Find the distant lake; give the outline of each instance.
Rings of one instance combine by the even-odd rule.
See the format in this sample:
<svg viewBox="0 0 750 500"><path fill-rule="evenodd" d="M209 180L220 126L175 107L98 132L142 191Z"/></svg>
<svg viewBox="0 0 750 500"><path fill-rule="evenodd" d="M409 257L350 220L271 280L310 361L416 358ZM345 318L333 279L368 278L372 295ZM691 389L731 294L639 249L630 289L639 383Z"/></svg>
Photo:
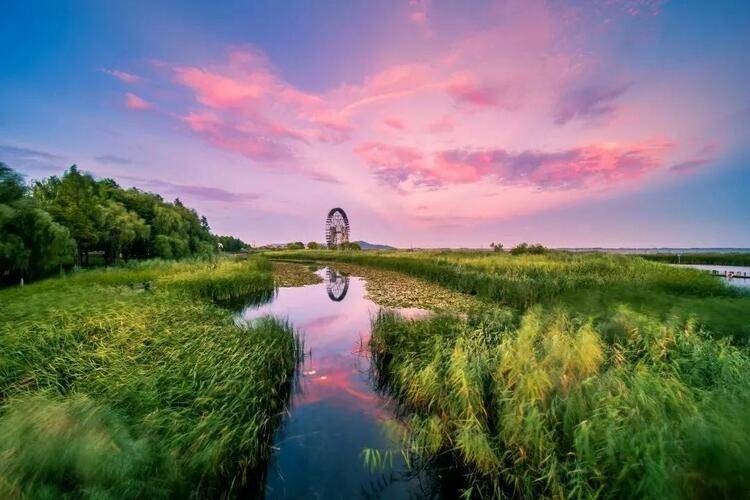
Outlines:
<svg viewBox="0 0 750 500"><path fill-rule="evenodd" d="M733 272L736 274L746 274L750 277L750 266L736 266L714 265L688 264L670 264L676 266L693 268L711 272L716 272L722 275L726 272ZM750 288L750 279L741 279L737 278L729 279L723 277L721 279L735 286L746 288Z"/></svg>

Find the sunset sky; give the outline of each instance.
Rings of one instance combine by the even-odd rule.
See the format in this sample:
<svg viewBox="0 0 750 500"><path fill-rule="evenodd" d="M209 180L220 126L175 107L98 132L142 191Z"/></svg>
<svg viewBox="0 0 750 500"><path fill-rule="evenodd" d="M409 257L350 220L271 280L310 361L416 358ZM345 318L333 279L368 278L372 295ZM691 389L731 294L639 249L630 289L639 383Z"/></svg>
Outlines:
<svg viewBox="0 0 750 500"><path fill-rule="evenodd" d="M352 1L92 2L3 1L0 28L0 159L32 179L58 174L73 163L91 173L183 201L207 216L214 232L234 235L254 244L322 239L327 209L341 205L350 216L353 240L422 247L488 246L492 240L511 245L526 240L559 247L638 246L750 247L750 2L626 0L579 1Z"/></svg>

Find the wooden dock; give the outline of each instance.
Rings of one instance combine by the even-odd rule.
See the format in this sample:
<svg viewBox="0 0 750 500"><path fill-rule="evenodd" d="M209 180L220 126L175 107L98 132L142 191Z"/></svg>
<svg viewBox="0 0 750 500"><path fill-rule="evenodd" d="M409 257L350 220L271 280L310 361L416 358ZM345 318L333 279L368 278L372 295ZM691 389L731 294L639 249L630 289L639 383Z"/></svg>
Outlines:
<svg viewBox="0 0 750 500"><path fill-rule="evenodd" d="M715 276L723 277L727 279L750 279L750 275L747 271L742 272L736 271L728 271L708 270L698 269L707 272Z"/></svg>

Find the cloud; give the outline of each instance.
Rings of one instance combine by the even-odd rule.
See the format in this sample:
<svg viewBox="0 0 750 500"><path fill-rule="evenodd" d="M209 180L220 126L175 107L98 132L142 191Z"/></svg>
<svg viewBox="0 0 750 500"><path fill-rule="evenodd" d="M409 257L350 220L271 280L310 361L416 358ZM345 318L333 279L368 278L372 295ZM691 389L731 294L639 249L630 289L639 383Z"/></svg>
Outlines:
<svg viewBox="0 0 750 500"><path fill-rule="evenodd" d="M446 85L446 90L449 96L456 102L462 104L466 104L482 108L489 108L496 107L509 110L516 108L520 97L519 93L509 84L483 83L478 82L476 77L468 75L466 71L461 74L453 77Z"/></svg>
<svg viewBox="0 0 750 500"><path fill-rule="evenodd" d="M44 171L49 172L63 169L66 158L62 156L44 151L28 148L10 145L0 145L0 161L7 164L12 168L25 170Z"/></svg>
<svg viewBox="0 0 750 500"><path fill-rule="evenodd" d="M104 164L117 165L127 165L132 163L130 159L114 155L106 154L107 155L98 156L94 158L97 162Z"/></svg>
<svg viewBox="0 0 750 500"><path fill-rule="evenodd" d="M118 177L136 183L141 186L145 186L149 189L154 189L169 193L177 196L208 201L237 204L251 202L261 197L259 193L239 193L230 191L220 188L198 185L190 185L174 183L155 179L146 179L138 177L122 176Z"/></svg>
<svg viewBox="0 0 750 500"><path fill-rule="evenodd" d="M678 163L671 166L669 170L676 172L680 174L692 174L696 172L700 167L702 167L710 162L710 159L706 158L697 158Z"/></svg>
<svg viewBox="0 0 750 500"><path fill-rule="evenodd" d="M285 161L288 168L294 168L297 147L315 142L335 144L348 140L352 131L346 115L329 106L320 96L301 91L287 83L277 75L263 54L251 48L230 50L225 64L206 68L190 66L171 66L176 82L192 91L196 102L200 107L182 115L182 121L216 147L235 152L255 161L270 162Z"/></svg>
<svg viewBox="0 0 750 500"><path fill-rule="evenodd" d="M389 127L396 130L405 130L406 128L405 124L400 118L396 117L389 117L384 120L384 124Z"/></svg>
<svg viewBox="0 0 750 500"><path fill-rule="evenodd" d="M203 135L210 143L219 148L234 152L253 160L262 161L268 161L289 160L293 158L291 148L285 143L286 139L304 140L299 133L274 124L268 123L261 119L241 121L235 121L230 117L226 117L220 114L209 112L192 112L183 117L183 122L187 124L190 129Z"/></svg>
<svg viewBox="0 0 750 500"><path fill-rule="evenodd" d="M551 152L528 150L514 152L503 149L456 149L439 151L433 154L427 154L416 149L402 146L392 146L380 143L363 143L355 151L383 183L395 187L408 181L421 186L441 186L472 183L490 179L499 184L529 186L541 189L575 189L601 185L611 185L639 178L647 173L663 166L663 155L674 146L666 141L654 140L630 145L606 144L597 144Z"/></svg>
<svg viewBox="0 0 750 500"><path fill-rule="evenodd" d="M450 117L446 115L438 119L431 122L427 124L426 130L430 133L441 133L452 132L455 128L456 124L454 120Z"/></svg>
<svg viewBox="0 0 750 500"><path fill-rule="evenodd" d="M431 5L431 0L408 0L408 20L420 29L423 35L428 36L432 34L429 24L429 12Z"/></svg>
<svg viewBox="0 0 750 500"><path fill-rule="evenodd" d="M355 152L365 163L379 180L384 183L395 187L412 177L422 184L431 184L435 181L431 178L424 153L415 148L400 146L395 146L377 142L366 142L357 146Z"/></svg>
<svg viewBox="0 0 750 500"><path fill-rule="evenodd" d="M123 82L128 84L132 84L140 82L142 78L134 74L129 73L122 71L114 69L103 68L98 71L114 77Z"/></svg>
<svg viewBox="0 0 750 500"><path fill-rule="evenodd" d="M128 92L125 96L124 102L126 107L137 110L149 110L154 108L154 106L151 102L147 101L140 97L132 93Z"/></svg>
<svg viewBox="0 0 750 500"><path fill-rule="evenodd" d="M659 15L666 0L621 0L619 3L621 9L631 16L637 16L641 15L654 16Z"/></svg>
<svg viewBox="0 0 750 500"><path fill-rule="evenodd" d="M624 93L629 88L631 84L616 84L614 85L590 85L569 90L563 93L556 104L554 112L554 120L557 125L563 125L576 118L582 119L591 118L601 118L611 114L615 108L614 101Z"/></svg>
<svg viewBox="0 0 750 500"><path fill-rule="evenodd" d="M409 20L414 23L418 25L423 26L427 24L428 18L428 9L431 2L430 0L408 0L409 10Z"/></svg>

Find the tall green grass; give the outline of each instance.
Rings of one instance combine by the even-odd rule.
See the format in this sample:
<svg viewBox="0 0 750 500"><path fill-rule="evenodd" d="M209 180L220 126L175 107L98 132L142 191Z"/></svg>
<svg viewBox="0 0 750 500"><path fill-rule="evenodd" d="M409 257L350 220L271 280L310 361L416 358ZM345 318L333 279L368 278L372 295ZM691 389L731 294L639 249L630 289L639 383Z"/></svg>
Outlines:
<svg viewBox="0 0 750 500"><path fill-rule="evenodd" d="M256 258L238 262L149 262L121 268L86 271L64 278L0 292L0 497L61 498L139 498L225 495L249 486L259 475L268 456L270 437L287 400L290 381L301 349L290 325L268 317L245 327L236 325L230 312L214 302L249 295L259 300L274 292L268 263Z"/></svg>
<svg viewBox="0 0 750 500"><path fill-rule="evenodd" d="M397 271L430 281L460 292L478 296L489 302L524 310L536 304L551 305L561 303L595 316L622 305L661 320L676 316L686 319L691 316L716 335L732 337L741 342L747 342L750 337L750 294L723 282L718 278L694 269L678 268L644 260L636 256L595 253L550 252L544 255L511 255L506 253L446 251L390 252L283 251L268 253L274 259L316 260L345 262Z"/></svg>
<svg viewBox="0 0 750 500"><path fill-rule="evenodd" d="M550 309L537 306L520 315L507 310L493 310L465 319L440 317L414 322L383 313L374 320L371 347L378 381L404 405L410 430L403 443L410 454L423 457L457 456L468 476L467 496L695 498L745 498L750 488L750 356L746 348L732 346L728 340L717 340L691 321L660 322L623 307L596 321L559 307Z"/></svg>
<svg viewBox="0 0 750 500"><path fill-rule="evenodd" d="M272 258L338 261L395 270L485 299L485 309L413 322L387 313L375 318L371 342L376 384L398 400L408 431L404 437L404 456L442 463L450 456L465 478L467 497L692 498L746 498L750 489L750 359L750 295L698 270L676 268L634 256L556 252L538 256L472 252L304 252L271 252Z"/></svg>
<svg viewBox="0 0 750 500"><path fill-rule="evenodd" d="M599 288L625 283L655 288L665 292L704 296L728 296L735 293L715 278L695 270L670 267L646 261L636 257L610 254L553 252L545 255L512 255L503 253L429 252L360 252L303 251L299 252L275 252L268 254L278 259L330 260L390 269L426 279L461 292L479 296L517 308L525 308L537 303L553 300L565 293L578 290Z"/></svg>
<svg viewBox="0 0 750 500"><path fill-rule="evenodd" d="M652 261L676 264L694 264L717 265L740 266L750 266L750 251L744 252L691 252L678 254L674 253L642 254L642 258Z"/></svg>

